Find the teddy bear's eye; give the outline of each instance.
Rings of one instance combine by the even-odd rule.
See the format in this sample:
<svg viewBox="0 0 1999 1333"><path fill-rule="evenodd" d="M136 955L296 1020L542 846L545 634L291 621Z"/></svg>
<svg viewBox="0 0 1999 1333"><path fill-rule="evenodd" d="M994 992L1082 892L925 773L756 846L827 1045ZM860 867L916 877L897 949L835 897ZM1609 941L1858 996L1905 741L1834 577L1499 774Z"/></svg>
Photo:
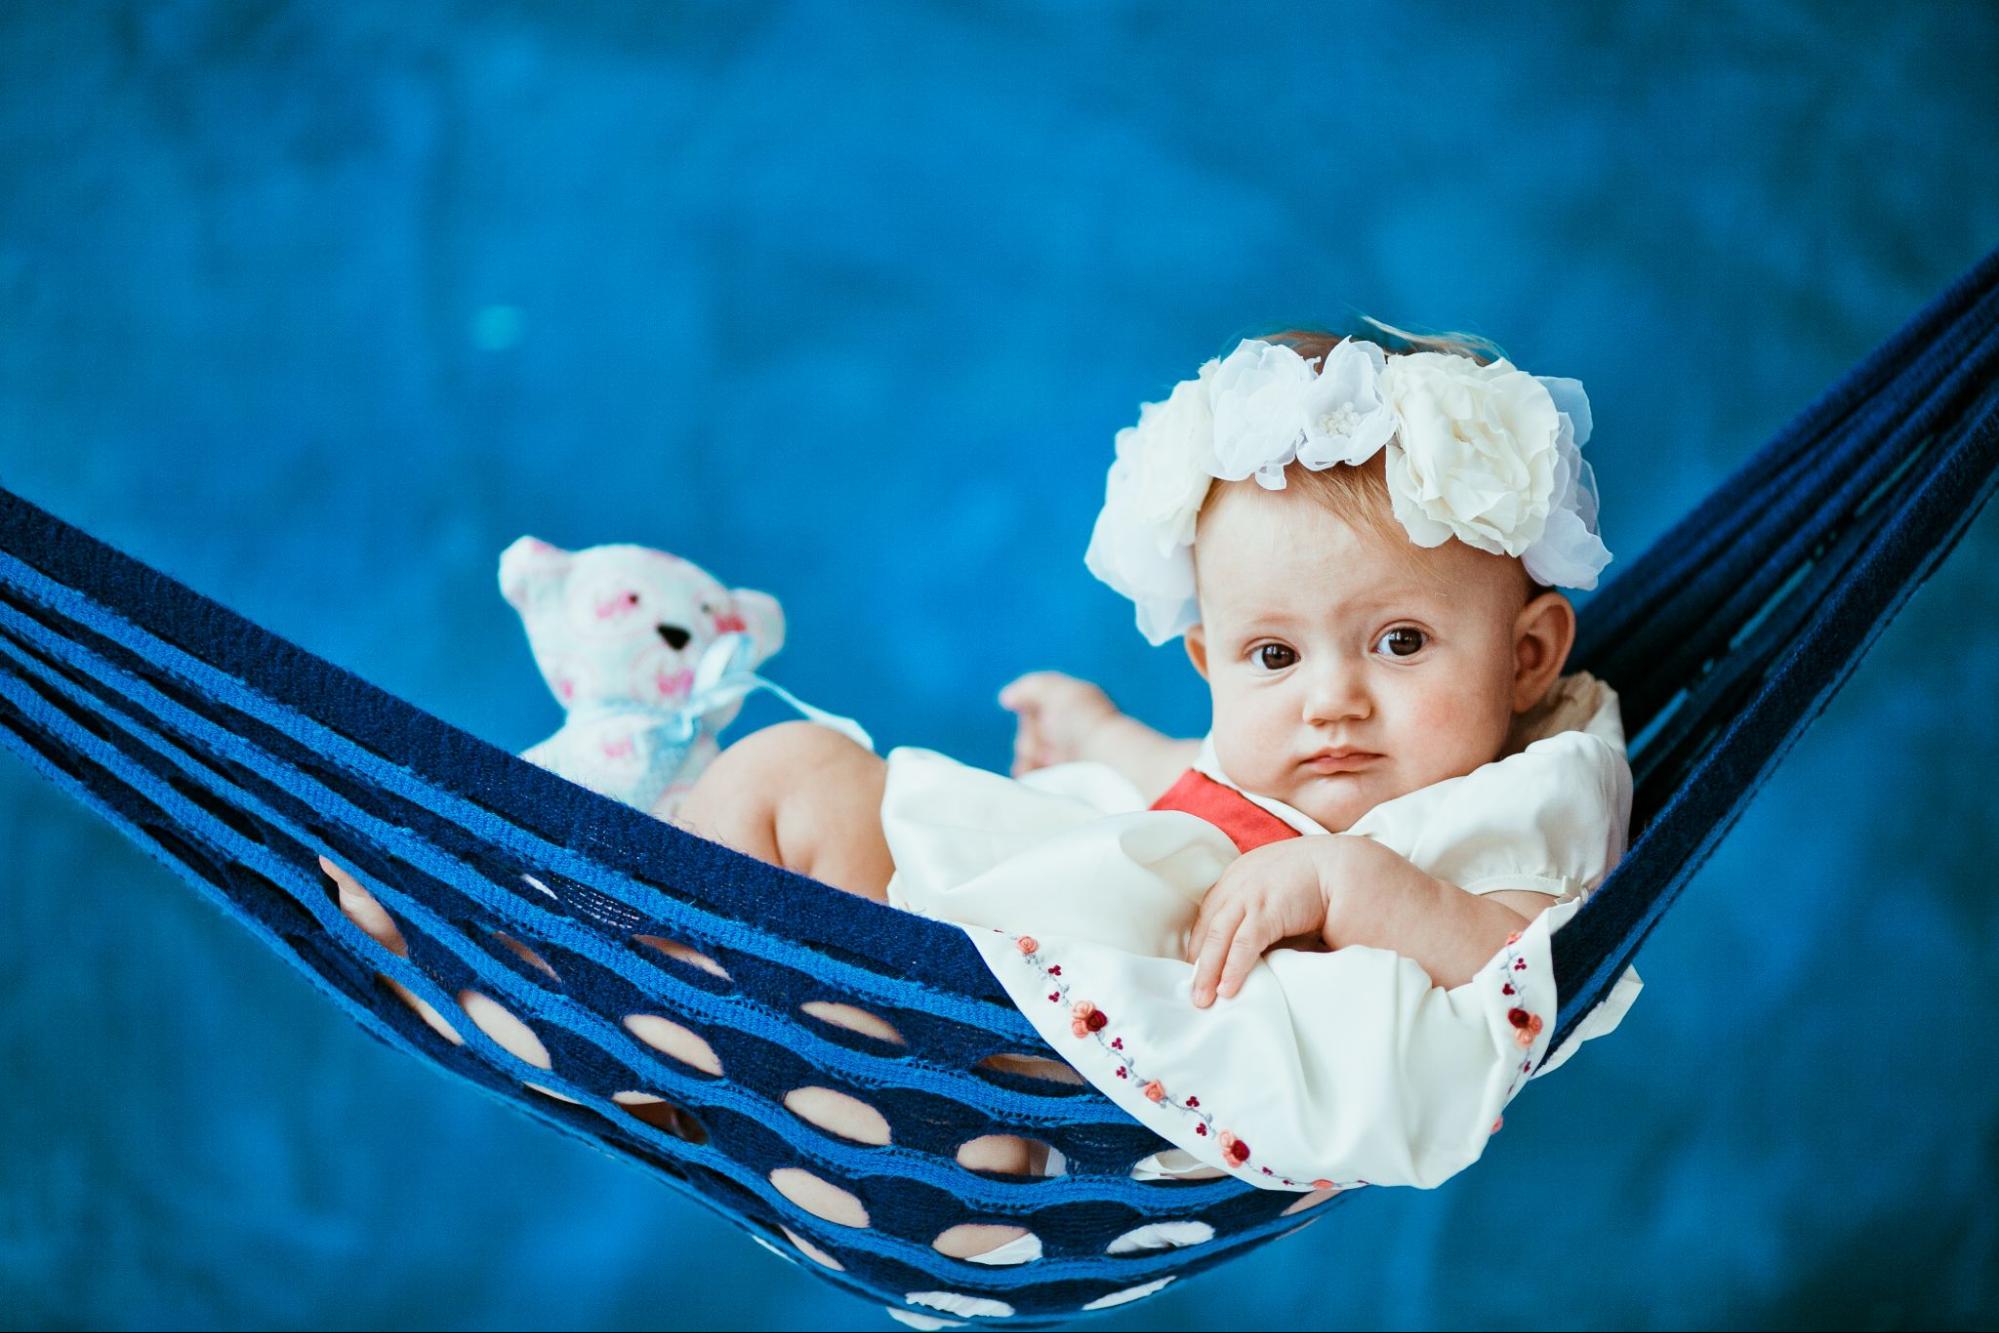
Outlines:
<svg viewBox="0 0 1999 1333"><path fill-rule="evenodd" d="M641 599L638 593L634 591L627 591L625 595L625 599L628 604L634 605L638 604Z"/></svg>
<svg viewBox="0 0 1999 1333"><path fill-rule="evenodd" d="M655 627L662 640L673 650L678 651L684 648L691 639L690 631L677 625L660 624Z"/></svg>

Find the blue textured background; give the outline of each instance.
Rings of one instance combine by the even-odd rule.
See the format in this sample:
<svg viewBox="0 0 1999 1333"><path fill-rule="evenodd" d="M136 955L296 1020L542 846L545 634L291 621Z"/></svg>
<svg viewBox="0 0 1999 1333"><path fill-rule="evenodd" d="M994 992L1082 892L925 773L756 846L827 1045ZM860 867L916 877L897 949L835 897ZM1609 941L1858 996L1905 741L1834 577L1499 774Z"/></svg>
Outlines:
<svg viewBox="0 0 1999 1333"><path fill-rule="evenodd" d="M651 5L11 5L0 10L0 482L332 659L497 743L522 749L558 721L493 574L511 538L659 544L785 600L792 637L770 674L876 733L1003 767L1012 729L991 695L1017 671L1051 666L1104 681L1130 710L1185 734L1203 727L1204 693L1177 650L1150 650L1080 561L1116 428L1246 328L1368 311L1395 323L1485 332L1527 368L1586 382L1608 545L1633 558L1833 377L1999 239L1999 10L1980 4L1823 8L1638 5L1549 16L1399 7L707 7ZM1986 514L1865 661L1640 956L1647 991L1621 1031L1521 1098L1483 1162L1436 1193L1369 1191L1324 1225L1100 1326L1901 1326L1999 1321L1999 1039L1984 1009L1999 980L1988 775L1999 770L1999 514ZM882 1315L791 1270L662 1185L369 1042L282 963L79 807L0 760L0 1322L9 1327L879 1326ZM784 713L757 703L730 736Z"/></svg>

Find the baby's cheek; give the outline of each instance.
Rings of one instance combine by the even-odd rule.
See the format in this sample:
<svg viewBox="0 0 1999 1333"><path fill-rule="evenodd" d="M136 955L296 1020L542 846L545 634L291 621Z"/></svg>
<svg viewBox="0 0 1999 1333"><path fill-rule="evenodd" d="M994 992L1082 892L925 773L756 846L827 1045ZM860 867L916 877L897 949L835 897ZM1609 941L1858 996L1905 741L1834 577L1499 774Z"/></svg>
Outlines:
<svg viewBox="0 0 1999 1333"><path fill-rule="evenodd" d="M1398 757L1405 778L1419 786L1467 773L1494 758L1505 731L1505 719L1495 719L1480 700L1463 697L1419 701L1409 712L1411 724L1403 733L1403 751Z"/></svg>
<svg viewBox="0 0 1999 1333"><path fill-rule="evenodd" d="M1236 777L1242 758L1237 749L1234 734L1229 728L1224 718L1218 714L1212 720L1211 733L1216 759L1222 769L1232 777Z"/></svg>
<svg viewBox="0 0 1999 1333"><path fill-rule="evenodd" d="M1273 789L1285 774L1283 737L1256 728L1251 720L1241 718L1227 719L1217 717L1215 733L1216 757L1223 772L1244 788L1280 797L1284 794Z"/></svg>

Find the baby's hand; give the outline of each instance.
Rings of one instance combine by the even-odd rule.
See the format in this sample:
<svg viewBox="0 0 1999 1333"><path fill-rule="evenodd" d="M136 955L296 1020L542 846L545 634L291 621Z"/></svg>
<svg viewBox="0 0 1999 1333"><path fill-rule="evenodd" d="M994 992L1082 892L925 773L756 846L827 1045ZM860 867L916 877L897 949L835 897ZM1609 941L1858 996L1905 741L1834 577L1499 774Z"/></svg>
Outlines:
<svg viewBox="0 0 1999 1333"><path fill-rule="evenodd" d="M1252 849L1229 864L1205 896L1189 936L1188 961L1195 964L1191 996L1196 1007L1208 1007L1218 995L1232 997L1268 947L1293 936L1320 934L1330 911L1324 852L1332 851L1332 838L1302 837L1283 839Z"/></svg>
<svg viewBox="0 0 1999 1333"><path fill-rule="evenodd" d="M1034 769L1091 757L1084 748L1090 735L1102 722L1121 714L1099 686L1057 672L1045 671L1025 674L1004 687L999 694L1000 705L1019 716L1011 776L1018 777Z"/></svg>

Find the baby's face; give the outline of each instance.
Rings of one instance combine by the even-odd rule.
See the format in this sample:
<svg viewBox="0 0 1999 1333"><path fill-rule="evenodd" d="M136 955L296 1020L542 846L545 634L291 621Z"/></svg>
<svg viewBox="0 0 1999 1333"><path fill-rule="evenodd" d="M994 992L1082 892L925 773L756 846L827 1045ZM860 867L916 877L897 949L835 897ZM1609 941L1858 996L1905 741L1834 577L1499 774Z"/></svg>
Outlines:
<svg viewBox="0 0 1999 1333"><path fill-rule="evenodd" d="M1343 831L1375 804L1490 763L1504 747L1515 704L1516 627L1529 585L1520 561L1476 550L1454 539L1434 548L1419 548L1395 527L1400 547L1346 522L1296 487L1270 493L1250 483L1220 490L1201 514L1195 550L1202 624L1188 632L1188 651L1212 687L1214 747L1222 770L1243 789L1284 801L1334 832ZM1312 761L1323 749L1351 747L1376 756L1346 766Z"/></svg>

